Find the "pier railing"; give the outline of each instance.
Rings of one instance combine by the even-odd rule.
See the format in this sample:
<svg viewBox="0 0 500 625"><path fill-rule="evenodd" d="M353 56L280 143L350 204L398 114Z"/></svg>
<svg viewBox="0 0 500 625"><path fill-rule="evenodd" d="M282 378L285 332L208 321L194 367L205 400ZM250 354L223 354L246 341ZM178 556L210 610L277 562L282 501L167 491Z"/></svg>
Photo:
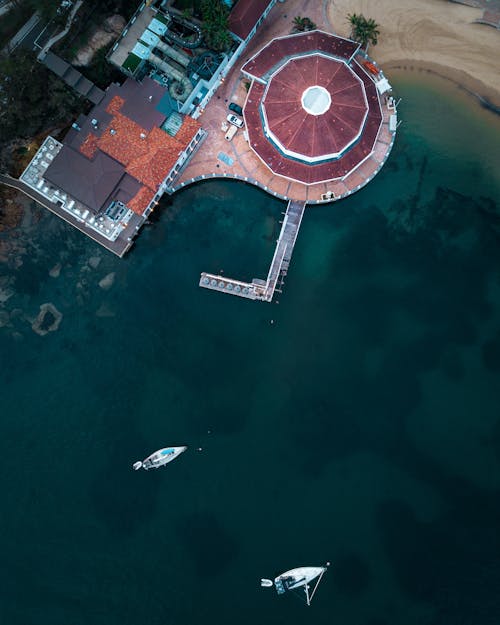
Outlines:
<svg viewBox="0 0 500 625"><path fill-rule="evenodd" d="M285 274L286 275L305 209L306 203L290 200L287 207L273 257L266 280L254 279L250 283L219 275L202 272L198 286L250 299L271 302L280 279L282 285Z"/></svg>

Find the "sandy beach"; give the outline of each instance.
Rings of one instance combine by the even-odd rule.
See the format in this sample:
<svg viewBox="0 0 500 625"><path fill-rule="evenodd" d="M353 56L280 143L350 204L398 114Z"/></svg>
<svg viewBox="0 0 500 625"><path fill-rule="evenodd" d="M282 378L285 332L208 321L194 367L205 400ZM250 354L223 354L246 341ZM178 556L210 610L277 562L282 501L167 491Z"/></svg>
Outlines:
<svg viewBox="0 0 500 625"><path fill-rule="evenodd" d="M425 68L454 81L500 106L500 32L492 27L473 23L482 16L482 10L442 0L400 0L397 4L390 0L334 0L327 4L327 16L332 28L340 35L349 36L351 30L346 16L351 13L360 13L375 20L379 25L380 34L378 44L370 49L370 54L388 73L391 68Z"/></svg>

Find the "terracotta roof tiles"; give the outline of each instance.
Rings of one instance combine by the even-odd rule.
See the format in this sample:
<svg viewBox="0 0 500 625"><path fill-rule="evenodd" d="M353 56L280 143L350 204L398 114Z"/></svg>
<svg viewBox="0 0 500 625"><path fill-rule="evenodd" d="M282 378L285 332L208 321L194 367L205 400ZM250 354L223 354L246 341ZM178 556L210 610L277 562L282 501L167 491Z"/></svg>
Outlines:
<svg viewBox="0 0 500 625"><path fill-rule="evenodd" d="M343 178L358 167L372 152L382 121L378 92L371 77L354 61L347 63L338 59L339 55L349 60L360 46L353 42L317 31L312 33L275 40L244 66L244 70L263 77L267 85L253 80L244 109L244 114L250 145L260 158L276 174L308 184ZM323 113L314 114L303 107L302 97L307 88L317 86L326 90L331 98ZM302 54L308 49L312 54ZM292 58L297 51L300 56Z"/></svg>
<svg viewBox="0 0 500 625"><path fill-rule="evenodd" d="M201 124L196 120L190 117L186 116L181 127L174 138L184 146L187 146L198 131L201 127Z"/></svg>
<svg viewBox="0 0 500 625"><path fill-rule="evenodd" d="M106 108L106 110L109 114L114 115L119 112L122 106L124 105L125 101L121 96L115 95L111 100Z"/></svg>
<svg viewBox="0 0 500 625"><path fill-rule="evenodd" d="M141 154L146 153L147 147L145 139L147 135L141 127L129 118L117 113L114 116L108 126L102 134L98 142L99 149L126 166L134 158Z"/></svg>
<svg viewBox="0 0 500 625"><path fill-rule="evenodd" d="M139 190L135 196L128 203L128 207L132 210L137 214L142 215L147 207L154 196L155 192L144 186L139 189Z"/></svg>
<svg viewBox="0 0 500 625"><path fill-rule="evenodd" d="M101 105L95 106L89 116L78 119L79 128L73 130L59 155L48 169L47 178L62 188L97 213L108 205L111 200L118 198L138 214L142 214L161 184L177 161L179 155L189 144L200 128L200 123L186 116L175 138L158 127L165 121L165 115L157 111L156 107L165 90L147 77L141 84L129 79L122 86L111 85Z"/></svg>
<svg viewBox="0 0 500 625"><path fill-rule="evenodd" d="M89 159L93 158L98 148L98 137L92 133L89 133L81 145L79 149L81 153Z"/></svg>
<svg viewBox="0 0 500 625"><path fill-rule="evenodd" d="M173 137L159 128L153 128L149 133L133 121L117 112L97 142L98 148L124 165L128 173L150 188L156 190L175 163L179 155L188 145L200 128L200 124L195 120L189 117L184 118L183 123L176 136Z"/></svg>

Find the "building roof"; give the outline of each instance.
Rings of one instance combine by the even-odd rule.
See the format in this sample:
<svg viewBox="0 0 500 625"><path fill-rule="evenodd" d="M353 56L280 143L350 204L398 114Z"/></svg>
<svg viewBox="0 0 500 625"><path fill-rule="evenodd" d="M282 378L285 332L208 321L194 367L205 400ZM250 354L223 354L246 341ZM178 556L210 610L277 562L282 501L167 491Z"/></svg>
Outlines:
<svg viewBox="0 0 500 625"><path fill-rule="evenodd" d="M266 117L265 125L266 129L281 150L294 156L302 155L304 160L319 160L338 155L346 149L360 134L368 109L364 94L363 84L346 64L338 60L315 54L290 60L269 81L262 103L262 111ZM315 106L322 110L321 105L328 108L323 114L316 114L312 112Z"/></svg>
<svg viewBox="0 0 500 625"><path fill-rule="evenodd" d="M254 77L244 108L244 114L250 145L263 162L276 174L308 184L346 177L372 154L382 121L379 95L372 78L350 55L358 49L358 44L322 32L296 35L281 39L278 47L267 46L244 66L250 76L249 65Z"/></svg>
<svg viewBox="0 0 500 625"><path fill-rule="evenodd" d="M265 78L268 73L273 70L282 59L299 55L309 52L323 52L328 56L350 61L360 47L359 43L318 30L310 32L296 34L274 39L270 42L255 55L243 66L242 71L255 78Z"/></svg>
<svg viewBox="0 0 500 625"><path fill-rule="evenodd" d="M51 183L92 210L96 212L105 204L114 190L119 188L119 184L123 176L123 169L118 162L101 152L98 152L93 160L89 160L82 154L65 145L61 149L45 172L44 178ZM135 195L140 185L136 183Z"/></svg>
<svg viewBox="0 0 500 625"><path fill-rule="evenodd" d="M44 59L44 63L46 67L55 73L59 76L62 77L70 67L69 63L68 63L61 58L50 51L46 55Z"/></svg>
<svg viewBox="0 0 500 625"><path fill-rule="evenodd" d="M253 29L264 12L272 2L272 0L239 0L231 12L228 19L228 23L230 31L244 41Z"/></svg>
<svg viewBox="0 0 500 625"><path fill-rule="evenodd" d="M129 174L151 189L155 191L178 159L181 152L185 149L201 126L197 121L189 117L185 117L181 127L174 137L157 127L152 128L150 132L119 112L118 111L110 121L107 128L99 138L90 132L86 140L87 144L82 144L79 151L96 150L104 152L121 163ZM112 104L108 111L117 109Z"/></svg>
<svg viewBox="0 0 500 625"><path fill-rule="evenodd" d="M200 128L199 122L187 116L174 137L158 127L165 121L165 115L156 109L166 90L147 77L141 84L129 79L122 86L112 85L99 105L93 108L88 117L78 119L79 131L73 128L68 132L65 145L46 171L45 178L95 212L99 212L108 205L111 200L119 200L125 203L133 210L141 214L148 205L163 181L175 164L180 154L189 144Z"/></svg>

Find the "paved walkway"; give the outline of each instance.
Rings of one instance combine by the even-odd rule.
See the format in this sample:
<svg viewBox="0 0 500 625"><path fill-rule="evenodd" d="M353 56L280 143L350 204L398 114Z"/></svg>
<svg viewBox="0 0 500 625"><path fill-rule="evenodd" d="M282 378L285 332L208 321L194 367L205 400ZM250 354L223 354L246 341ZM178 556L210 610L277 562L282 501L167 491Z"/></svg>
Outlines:
<svg viewBox="0 0 500 625"><path fill-rule="evenodd" d="M369 182L379 170L390 153L395 135L389 131L388 124L390 113L383 107L384 123L373 155L345 180L307 185L276 175L260 160L250 147L244 136L244 130L239 130L231 142L225 140L224 124L228 111L228 103L232 101L244 106L247 94L246 84L248 80L240 73L241 66L269 41L276 37L290 34L293 26L293 18L298 15L310 17L321 30L334 32L328 18L327 6L330 0L289 0L275 5L247 49L225 79L199 119L208 136L203 146L191 160L175 183L173 191L204 178L223 177L236 178L260 187L272 195L285 200L293 199L313 203L323 202L322 195L330 193L337 199L349 195ZM233 164L229 165L218 157L221 153L229 156Z"/></svg>
<svg viewBox="0 0 500 625"><path fill-rule="evenodd" d="M76 14L83 2L83 0L77 0L70 13L68 16L65 28L60 32L51 38L45 45L41 50L38 55L38 60L43 60L49 50L50 50L51 46L64 37L65 37L69 30Z"/></svg>
<svg viewBox="0 0 500 625"><path fill-rule="evenodd" d="M15 35L11 39L3 49L3 52L8 53L13 52L18 46L22 44L29 35L31 35L31 43L46 25L41 20L39 13L35 12L31 17ZM5 11L10 9L11 5L6 5ZM0 16L1 14L1 8L0 10Z"/></svg>

